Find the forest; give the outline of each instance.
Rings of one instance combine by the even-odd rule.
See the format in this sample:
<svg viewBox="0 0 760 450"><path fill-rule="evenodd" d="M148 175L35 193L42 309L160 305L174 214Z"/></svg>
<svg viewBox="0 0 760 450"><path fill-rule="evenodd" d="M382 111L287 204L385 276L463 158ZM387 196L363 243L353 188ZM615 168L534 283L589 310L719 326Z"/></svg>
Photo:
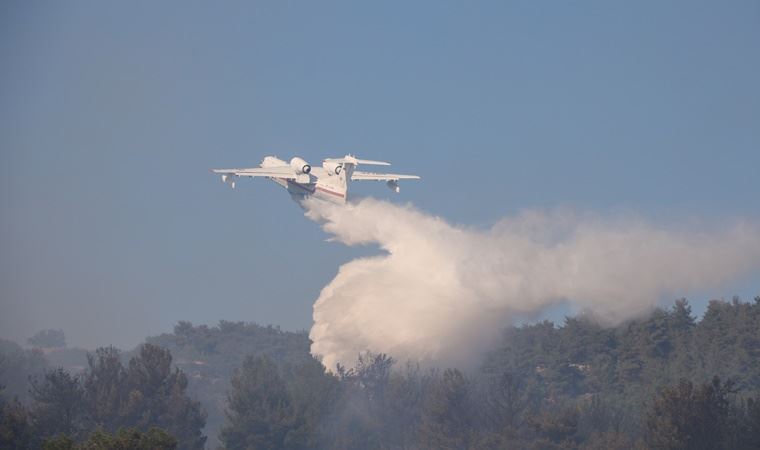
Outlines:
<svg viewBox="0 0 760 450"><path fill-rule="evenodd" d="M249 323L221 321L216 327L179 322L171 333L151 337L131 352L105 347L90 351L67 347L61 330L43 330L24 344L0 340L0 449L65 449L218 449L661 449L760 449L760 296L751 302L712 300L699 320L685 299L614 327L602 327L589 313L565 318L564 323L543 322L505 327L501 339L476 368L430 367L411 361L396 361L383 353L363 353L352 366L327 369L309 354L309 334Z"/></svg>

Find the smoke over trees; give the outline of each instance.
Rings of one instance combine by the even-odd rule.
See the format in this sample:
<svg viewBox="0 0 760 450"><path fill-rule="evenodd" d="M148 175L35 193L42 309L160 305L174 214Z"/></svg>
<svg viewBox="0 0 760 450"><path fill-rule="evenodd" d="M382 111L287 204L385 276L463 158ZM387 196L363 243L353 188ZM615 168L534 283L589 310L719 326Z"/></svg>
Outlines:
<svg viewBox="0 0 760 450"><path fill-rule="evenodd" d="M0 377L5 397L11 399L15 398L24 403L29 401L29 391L28 380L30 376L38 376L43 374L48 367L48 362L42 352L37 349L24 349L14 342L0 339Z"/></svg>
<svg viewBox="0 0 760 450"><path fill-rule="evenodd" d="M224 448L323 449L579 449L684 448L755 449L760 440L760 296L753 301L711 301L701 320L696 320L687 301L678 299L670 309L658 309L647 317L604 328L591 316L568 317L560 327L548 322L505 328L500 340L474 368L433 368L375 353L361 353L350 366L336 365L331 372L310 355L307 335L249 324L225 322L214 328L181 322L172 333L148 339L165 343L166 349L149 343L136 350L126 365L124 355L114 348L102 348L90 355L88 367L78 375L56 367L32 376L27 405L0 391L0 448L88 448L105 443L131 448L216 448L215 437ZM222 432L203 437L204 409L215 415ZM23 353L9 345L4 348L17 358L37 358L37 352ZM231 373L223 391L210 390L207 386L223 384L225 370ZM6 372L0 372L0 384L6 385ZM213 408L221 405L226 415Z"/></svg>
<svg viewBox="0 0 760 450"><path fill-rule="evenodd" d="M322 448L325 442L320 442L318 430L319 422L330 410L337 389L337 381L326 375L322 366L316 360L297 367L282 367L266 356L246 358L241 369L233 378L227 406L228 425L221 430L221 440L227 448Z"/></svg>
<svg viewBox="0 0 760 450"><path fill-rule="evenodd" d="M614 328L605 328L587 316L568 318L561 328L548 322L508 329L502 341L477 370L434 369L399 363L382 354L361 354L350 369L338 365L331 374L307 362L314 370L298 370L299 364L279 364L266 357L248 359L237 374L229 398L230 425L222 435L222 443L229 449L247 448L254 441L262 448L399 449L490 449L506 448L570 449L691 448L755 449L759 438L758 403L760 396L757 361L747 357L760 350L760 327L750 325L760 320L760 297L753 303L712 301L702 321L696 322L685 299L677 301L670 310L657 310L647 318L628 322ZM715 340L721 352L697 344ZM319 386L312 392L295 388L302 385Z"/></svg>
<svg viewBox="0 0 760 450"><path fill-rule="evenodd" d="M63 330L51 330L49 329L40 331L26 341L34 347L53 348L66 348L66 342Z"/></svg>

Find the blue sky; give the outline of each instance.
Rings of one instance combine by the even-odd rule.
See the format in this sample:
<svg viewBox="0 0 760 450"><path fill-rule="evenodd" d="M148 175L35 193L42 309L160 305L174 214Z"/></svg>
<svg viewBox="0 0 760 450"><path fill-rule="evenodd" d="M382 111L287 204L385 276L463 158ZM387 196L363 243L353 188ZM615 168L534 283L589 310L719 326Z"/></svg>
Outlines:
<svg viewBox="0 0 760 450"><path fill-rule="evenodd" d="M455 223L482 228L522 209L566 206L605 214L631 210L655 221L760 219L760 4L754 1L708 2L288 2L7 2L0 7L0 336L22 340L42 328L63 328L72 344L132 346L148 335L167 330L178 320L209 323L222 319L278 324L289 330L311 326L311 304L342 263L372 249L350 249L325 241L325 236L277 186L263 181L244 182L233 192L207 171L213 167L255 165L266 154L299 155L311 161L352 152L359 156L392 161L396 171L422 175L422 183L406 183L397 197L378 183L352 187L354 193L408 202ZM708 297L760 294L760 273L722 290L697 294L696 311Z"/></svg>

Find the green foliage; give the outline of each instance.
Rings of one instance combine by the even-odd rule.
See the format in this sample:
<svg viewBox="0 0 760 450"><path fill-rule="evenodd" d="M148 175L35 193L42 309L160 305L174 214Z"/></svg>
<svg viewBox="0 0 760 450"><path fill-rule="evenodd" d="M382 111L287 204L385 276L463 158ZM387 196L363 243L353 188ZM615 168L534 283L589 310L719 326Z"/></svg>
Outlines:
<svg viewBox="0 0 760 450"><path fill-rule="evenodd" d="M72 450L76 448L76 444L74 440L66 434L61 434L54 437L45 440L42 444L42 450Z"/></svg>
<svg viewBox="0 0 760 450"><path fill-rule="evenodd" d="M745 399L739 404L734 406L732 413L734 420L728 430L728 435L734 438L727 447L739 449L756 449L760 448L760 394L753 398Z"/></svg>
<svg viewBox="0 0 760 450"><path fill-rule="evenodd" d="M0 450L6 450L30 448L33 436L27 410L24 407L17 399L10 402L0 401Z"/></svg>
<svg viewBox="0 0 760 450"><path fill-rule="evenodd" d="M191 400L186 394L188 383L186 375L177 368L172 368L172 357L169 350L150 344L146 344L140 347L138 354L131 358L126 369L121 362L119 352L112 347L99 349L89 359L89 368L84 377L85 399L92 421L106 430L113 431L123 427L135 427L143 429L156 426L164 429L177 438L182 449L203 448L206 438L200 433L206 421L198 402Z"/></svg>
<svg viewBox="0 0 760 450"><path fill-rule="evenodd" d="M204 425L204 416L198 402L192 401L186 394L188 380L180 370L172 367L172 357L168 350L145 343L125 368L121 361L120 353L112 347L99 349L89 357L89 368L77 377L62 368L47 371L43 376L30 378L32 402L28 411L19 403L2 403L2 418L0 436L2 444L10 448L40 448L44 440L48 448L68 448L76 443L76 448L163 448L203 449L206 440L201 431ZM135 430L150 430L154 428L166 430L141 433ZM122 430L112 436L107 433ZM11 444L24 441L25 445ZM96 428L102 431L91 434ZM82 442L89 433L90 439Z"/></svg>
<svg viewBox="0 0 760 450"><path fill-rule="evenodd" d="M350 369L340 366L331 374L310 355L306 333L287 333L277 328L223 321L216 328L180 322L172 333L148 339L149 344L138 349L126 365L124 355L112 348L97 349L78 378L52 372L47 377L35 376L39 398L28 412L20 403L3 402L2 448L37 448L40 439L68 429L74 446L83 445L98 426L107 434L128 426L144 430L158 425L177 438L177 448L203 447L201 406L187 398L195 395L211 408L210 430L226 422L220 437L227 448L338 449L375 449L448 448L487 449L531 448L554 449L693 448L760 449L760 303L760 297L752 303L712 301L701 321L696 320L686 299L677 300L671 309L656 309L651 315L611 327L603 327L588 313L566 319L560 327L548 321L506 329L499 345L486 357L482 365L469 371L422 369L412 361L401 366L383 354L362 353ZM0 344L0 385L12 385L17 374L8 359L26 364L40 354ZM82 413L48 415L80 389ZM50 419L47 431L36 429L46 416ZM712 382L714 375L727 382ZM45 386L58 386L49 393Z"/></svg>
<svg viewBox="0 0 760 450"><path fill-rule="evenodd" d="M648 432L647 440L651 447L657 449L714 449L721 448L727 429L729 402L729 395L734 393L732 383L723 383L716 377L711 383L698 386L683 378L677 385L664 388L651 407L647 419Z"/></svg>
<svg viewBox="0 0 760 450"><path fill-rule="evenodd" d="M436 449L454 449L467 448L472 439L473 423L475 419L475 405L471 404L471 387L469 382L460 371L453 369L447 369L441 377L435 377L431 391L425 398L422 422L420 429L420 441L423 448Z"/></svg>
<svg viewBox="0 0 760 450"><path fill-rule="evenodd" d="M758 403L760 396L746 399L738 399L732 382L722 382L716 377L712 382L696 385L684 379L674 385L666 387L656 397L649 408L647 416L647 429L646 438L650 448L657 449L706 449L747 450L760 448L760 409Z"/></svg>
<svg viewBox="0 0 760 450"><path fill-rule="evenodd" d="M38 436L64 434L75 437L79 435L85 426L84 393L80 380L61 368L48 371L41 379L34 378L30 380L33 403L31 414L33 428Z"/></svg>
<svg viewBox="0 0 760 450"><path fill-rule="evenodd" d="M634 440L628 435L624 433L615 431L610 431L606 432L594 432L583 442L579 448L583 450L647 450L646 444L641 440Z"/></svg>
<svg viewBox="0 0 760 450"><path fill-rule="evenodd" d="M105 347L96 349L95 354L88 354L88 369L83 383L85 391L88 410L96 423L109 429L114 430L123 425L121 405L126 403L127 376L126 371L121 362L119 351L113 347Z"/></svg>
<svg viewBox="0 0 760 450"><path fill-rule="evenodd" d="M281 364L299 365L308 362L312 359L309 353L310 342L305 332L288 332L273 326L262 326L252 323L221 321L214 327L203 325L194 326L190 322L182 321L175 326L173 333L168 333L146 339L148 343L168 349L175 356L174 364L189 376L188 394L199 400L204 410L209 413L205 433L214 441L225 421L224 408L227 394L231 387L230 382L236 369L240 368L247 356L266 356Z"/></svg>
<svg viewBox="0 0 760 450"><path fill-rule="evenodd" d="M293 364L269 358L248 359L234 379L228 405L229 423L222 436L227 448L434 449L493 449L520 448L555 449L701 448L757 448L760 419L758 370L753 358L758 352L760 302L712 302L703 321L696 322L687 301L681 299L669 310L657 309L650 316L607 329L587 315L567 319L561 328L547 322L507 329L501 346L490 354L480 369L466 373L455 369L423 371L411 363L399 368L387 356L368 353L359 356L352 369L338 366L335 375L311 368L315 361ZM702 351L713 338L722 345L722 352ZM731 382L708 381L714 376L733 377ZM312 385L319 394L307 395Z"/></svg>
<svg viewBox="0 0 760 450"><path fill-rule="evenodd" d="M247 357L242 367L233 378L231 391L228 400L227 414L229 422L219 436L227 449L259 448L264 449L300 449L317 448L320 440L319 420L324 416L336 393L336 380L326 374L323 367L315 361L294 367L281 367L267 356Z"/></svg>
<svg viewBox="0 0 760 450"><path fill-rule="evenodd" d="M553 408L545 408L541 412L530 419L531 425L537 435L531 444L532 448L574 448L580 440L578 434L578 424L580 415L578 409L570 405L557 405Z"/></svg>
<svg viewBox="0 0 760 450"><path fill-rule="evenodd" d="M121 429L112 434L99 429L94 432L84 441L78 444L68 436L60 435L45 441L42 445L42 450L159 450L173 450L178 448L177 440L162 429L153 427L146 432L142 432L135 428Z"/></svg>
<svg viewBox="0 0 760 450"><path fill-rule="evenodd" d="M418 421L419 410L402 411L405 406L396 395L416 387L414 382L404 385L402 378L392 378L391 368L395 362L384 354L366 353L358 356L354 369L347 370L339 365L335 377L339 382L336 394L337 398L329 419L326 437L328 442L342 449L379 448L399 443L409 438L413 431L407 428L407 424L400 422L404 417L411 421ZM412 397L420 397L411 392ZM393 412L401 414L394 417Z"/></svg>
<svg viewBox="0 0 760 450"><path fill-rule="evenodd" d="M222 430L222 440L228 449L239 449L254 448L271 449L284 448L289 430L293 427L294 409L284 381L276 364L266 357L247 358L243 365L241 373L232 379L232 392L228 402L230 426Z"/></svg>

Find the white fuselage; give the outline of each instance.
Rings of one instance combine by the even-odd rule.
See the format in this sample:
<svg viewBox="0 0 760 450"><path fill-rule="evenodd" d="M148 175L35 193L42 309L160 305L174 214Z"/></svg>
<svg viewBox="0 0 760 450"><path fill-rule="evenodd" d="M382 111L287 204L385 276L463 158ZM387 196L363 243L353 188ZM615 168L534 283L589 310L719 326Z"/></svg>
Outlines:
<svg viewBox="0 0 760 450"><path fill-rule="evenodd" d="M297 201L306 198L311 197L316 198L334 203L345 204L347 200L348 181L353 170L353 164L344 164L336 171L327 169L323 166L312 167L308 175L309 182L300 182L283 178L270 177L268 178L286 189L293 199ZM289 167L288 163L274 156L267 156L263 160L260 166L264 168L279 167Z"/></svg>

